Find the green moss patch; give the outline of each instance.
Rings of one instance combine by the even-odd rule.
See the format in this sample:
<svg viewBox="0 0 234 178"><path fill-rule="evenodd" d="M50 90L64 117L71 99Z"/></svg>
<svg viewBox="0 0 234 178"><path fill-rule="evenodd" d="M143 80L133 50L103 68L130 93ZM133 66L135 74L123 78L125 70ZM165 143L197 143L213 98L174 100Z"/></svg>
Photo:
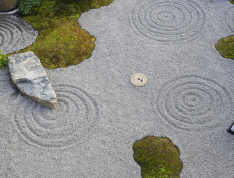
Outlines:
<svg viewBox="0 0 234 178"><path fill-rule="evenodd" d="M216 45L215 48L216 46L216 48L224 58L229 58L234 59L234 36L233 35L226 38L224 38L220 40L219 41Z"/></svg>
<svg viewBox="0 0 234 178"><path fill-rule="evenodd" d="M8 66L7 58L8 56L1 53L1 49L0 52L0 68L3 69L4 72L5 67Z"/></svg>
<svg viewBox="0 0 234 178"><path fill-rule="evenodd" d="M90 9L96 8L110 4L113 0L56 0L49 1L47 0L42 0L41 4L37 7L33 7L30 13L26 15L20 14L19 18L24 19L27 23L32 25L39 32L36 40L33 44L22 50L6 55L9 56L15 54L31 51L39 58L41 62L44 67L52 69L62 67L66 67L72 65L76 65L80 63L85 59L90 57L95 46L94 44L95 38L86 31L81 28L77 21L81 14L88 11Z"/></svg>
<svg viewBox="0 0 234 178"><path fill-rule="evenodd" d="M142 172L142 177L145 178L179 178L181 170L182 170L182 163L179 157L180 153L179 154L179 149L175 146L173 144L169 139L165 137L160 137L148 136L140 140L135 142L133 146L134 152L134 160L141 166Z"/></svg>

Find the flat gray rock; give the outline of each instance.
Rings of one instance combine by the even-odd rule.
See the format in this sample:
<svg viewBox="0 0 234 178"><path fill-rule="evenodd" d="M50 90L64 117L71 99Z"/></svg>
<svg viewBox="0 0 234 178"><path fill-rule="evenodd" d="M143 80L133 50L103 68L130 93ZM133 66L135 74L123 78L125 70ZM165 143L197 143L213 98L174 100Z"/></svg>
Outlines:
<svg viewBox="0 0 234 178"><path fill-rule="evenodd" d="M42 65L41 64L39 59L31 50L27 52L13 55L8 57L8 65L12 79L13 83L18 87L21 92L31 98L31 99L36 101L52 109L54 109L56 105L57 99L56 100L56 95L47 77L46 72Z"/></svg>

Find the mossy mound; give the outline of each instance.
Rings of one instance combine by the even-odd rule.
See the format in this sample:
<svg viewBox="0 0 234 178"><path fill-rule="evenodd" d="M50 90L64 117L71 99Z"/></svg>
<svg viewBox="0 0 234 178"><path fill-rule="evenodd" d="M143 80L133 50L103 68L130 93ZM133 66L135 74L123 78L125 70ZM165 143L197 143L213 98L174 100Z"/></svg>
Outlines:
<svg viewBox="0 0 234 178"><path fill-rule="evenodd" d="M135 142L133 146L134 152L134 160L141 166L142 172L142 177L145 178L179 178L181 170L182 170L182 163L179 157L179 149L175 146L173 144L169 139L165 137L160 137L148 136L140 140Z"/></svg>
<svg viewBox="0 0 234 178"><path fill-rule="evenodd" d="M234 36L232 35L230 36L229 36L226 38L224 38L220 40L219 41L216 45L215 48L216 46L216 48L224 58L229 58L234 59Z"/></svg>
<svg viewBox="0 0 234 178"><path fill-rule="evenodd" d="M56 0L42 0L41 4L37 7L32 8L30 13L26 15L20 14L19 18L24 19L27 23L32 25L39 32L36 40L33 44L22 50L6 55L9 56L15 54L31 51L39 58L41 62L44 67L52 69L62 67L66 67L72 65L76 65L80 63L91 56L92 52L95 47L94 43L95 39L94 37L89 35L89 33L81 28L77 21L80 15L90 9L97 8L102 6L109 5L113 0Z"/></svg>
<svg viewBox="0 0 234 178"><path fill-rule="evenodd" d="M230 0L231 3L234 4L234 0Z"/></svg>

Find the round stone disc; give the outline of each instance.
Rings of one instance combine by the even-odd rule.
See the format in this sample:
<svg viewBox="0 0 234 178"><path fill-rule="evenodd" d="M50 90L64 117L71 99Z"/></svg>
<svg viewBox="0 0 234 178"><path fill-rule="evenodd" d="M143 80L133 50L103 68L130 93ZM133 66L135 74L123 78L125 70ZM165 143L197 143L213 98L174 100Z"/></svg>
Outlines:
<svg viewBox="0 0 234 178"><path fill-rule="evenodd" d="M146 84L147 80L146 76L140 73L136 73L138 74L134 74L131 78L131 82L133 85L140 86L144 86Z"/></svg>

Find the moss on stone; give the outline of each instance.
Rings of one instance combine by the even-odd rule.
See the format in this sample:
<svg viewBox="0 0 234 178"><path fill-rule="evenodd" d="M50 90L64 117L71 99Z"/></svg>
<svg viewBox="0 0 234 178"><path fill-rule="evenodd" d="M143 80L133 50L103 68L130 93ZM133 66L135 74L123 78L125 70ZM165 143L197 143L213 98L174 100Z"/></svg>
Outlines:
<svg viewBox="0 0 234 178"><path fill-rule="evenodd" d="M220 40L219 41L216 45L215 48L216 46L216 48L224 58L229 58L234 59L234 36L232 35L230 36L229 36L226 38L224 38Z"/></svg>
<svg viewBox="0 0 234 178"><path fill-rule="evenodd" d="M234 4L234 0L230 0L231 3Z"/></svg>
<svg viewBox="0 0 234 178"><path fill-rule="evenodd" d="M50 1L46 0L42 0L41 4L37 7L33 7L31 10L31 13L26 15L20 14L19 18L24 19L27 23L32 25L39 32L36 41L31 45L20 51L15 52L7 55L9 56L14 54L23 53L28 51L32 51L40 60L44 67L52 69L62 67L66 67L72 65L76 65L80 63L84 60L90 57L95 46L94 44L95 38L86 31L81 28L77 21L80 15L84 12L88 11L89 9L96 8L110 4L114 0L78 0L78 2L73 0L54 0Z"/></svg>
<svg viewBox="0 0 234 178"><path fill-rule="evenodd" d="M165 137L160 137L148 136L140 140L135 142L133 146L134 152L134 160L141 166L142 172L142 177L145 178L179 178L181 170L182 170L182 163L179 157L179 149L175 146L173 144L169 139Z"/></svg>

